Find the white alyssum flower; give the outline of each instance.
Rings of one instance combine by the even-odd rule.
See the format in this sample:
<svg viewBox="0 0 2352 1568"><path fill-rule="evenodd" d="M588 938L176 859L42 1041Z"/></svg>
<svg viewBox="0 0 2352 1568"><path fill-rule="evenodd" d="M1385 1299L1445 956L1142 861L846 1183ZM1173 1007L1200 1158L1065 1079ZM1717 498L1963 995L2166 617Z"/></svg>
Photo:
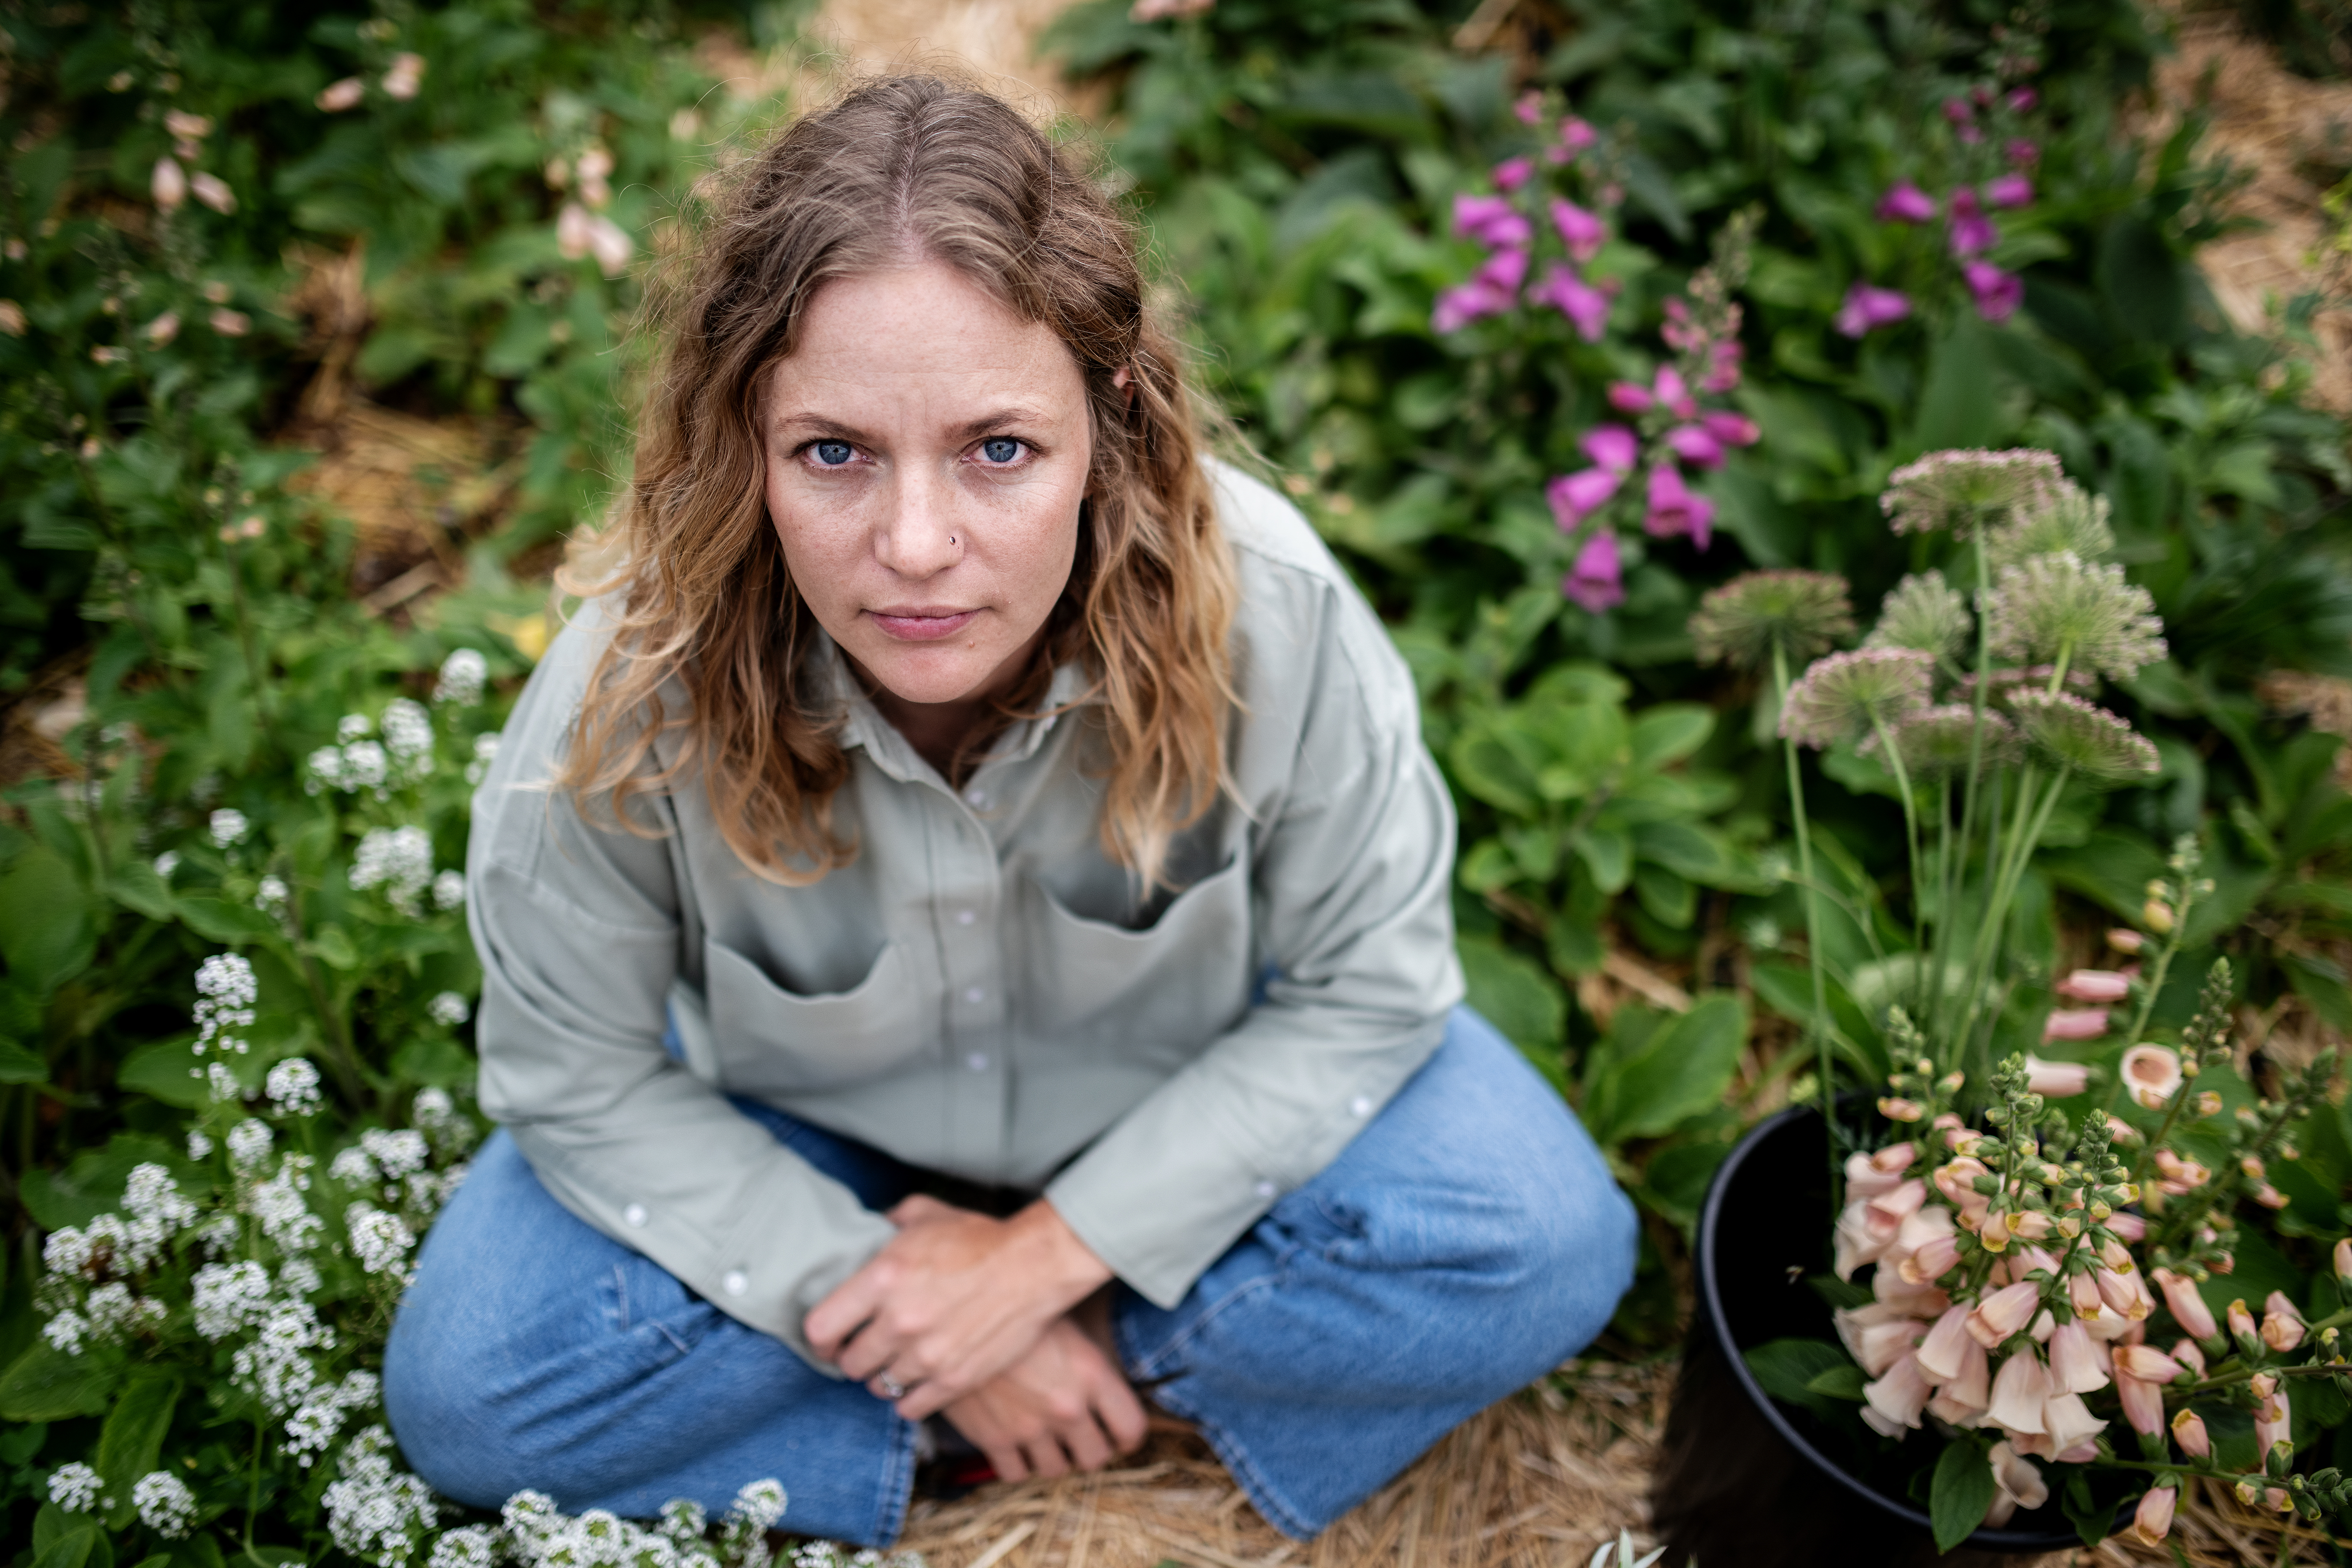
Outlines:
<svg viewBox="0 0 2352 1568"><path fill-rule="evenodd" d="M435 908L445 910L461 907L466 900L467 880L464 871L452 868L444 870L436 875L432 885L432 897Z"/></svg>
<svg viewBox="0 0 2352 1568"><path fill-rule="evenodd" d="M232 1165L242 1173L257 1169L267 1157L275 1137L268 1124L257 1119L248 1118L233 1128L227 1135L227 1147Z"/></svg>
<svg viewBox="0 0 2352 1568"><path fill-rule="evenodd" d="M197 1500L182 1479L165 1470L154 1470L140 1478L132 1487L132 1500L142 1525L169 1539L185 1535L193 1522Z"/></svg>
<svg viewBox="0 0 2352 1568"><path fill-rule="evenodd" d="M362 1202L348 1207L345 1217L352 1252L363 1269L372 1274L395 1273L403 1268L416 1238L399 1216Z"/></svg>
<svg viewBox="0 0 2352 1568"><path fill-rule="evenodd" d="M493 731L477 736L474 747L474 759L466 769L466 779L470 784L478 784L496 758L501 739L500 732Z"/></svg>
<svg viewBox="0 0 2352 1568"><path fill-rule="evenodd" d="M730 1521L740 1521L761 1531L772 1529L786 1511L788 1498L779 1480L770 1478L752 1481L740 1490L730 1511Z"/></svg>
<svg viewBox="0 0 2352 1568"><path fill-rule="evenodd" d="M200 996L192 1013L199 1032L192 1049L199 1057L209 1051L245 1054L249 1045L236 1031L251 1026L255 1020L254 1004L257 999L257 981L250 961L236 953L221 953L207 958L200 964L194 981Z"/></svg>
<svg viewBox="0 0 2352 1568"><path fill-rule="evenodd" d="M192 1130L187 1135L185 1147L191 1161L203 1162L212 1154L215 1146L212 1139L201 1131Z"/></svg>
<svg viewBox="0 0 2352 1568"><path fill-rule="evenodd" d="M395 909L413 916L418 913L418 900L433 877L431 838L423 827L411 825L396 828L375 828L363 835L349 874L350 886L360 890L382 887Z"/></svg>
<svg viewBox="0 0 2352 1568"><path fill-rule="evenodd" d="M411 1119L416 1126L428 1131L436 1131L450 1124L455 1115L454 1100L446 1090L436 1087L428 1087L418 1091L412 1105Z"/></svg>
<svg viewBox="0 0 2352 1568"><path fill-rule="evenodd" d="M428 1014L437 1022L448 1026L455 1027L465 1024L470 1016L470 1005L463 994L451 991L446 991L436 994L428 1005Z"/></svg>
<svg viewBox="0 0 2352 1568"><path fill-rule="evenodd" d="M368 716L359 713L348 713L338 721L337 739L339 742L347 743L368 736L373 732L374 723Z"/></svg>
<svg viewBox="0 0 2352 1568"><path fill-rule="evenodd" d="M287 1253L309 1251L323 1233L325 1222L310 1210L302 1195L309 1188L309 1157L291 1153L284 1158L278 1177L257 1184L247 1195L246 1209L260 1220L267 1237Z"/></svg>
<svg viewBox="0 0 2352 1568"><path fill-rule="evenodd" d="M380 1425L363 1429L346 1446L339 1464L340 1478L327 1488L322 1499L328 1516L330 1531L337 1546L352 1556L389 1568L405 1563L414 1552L418 1532L433 1529L438 1519L429 1489L415 1476L395 1472L388 1452L393 1447L389 1432Z"/></svg>
<svg viewBox="0 0 2352 1568"><path fill-rule="evenodd" d="M252 1098L250 1094L235 1074L223 1063L215 1061L207 1065L205 1075L211 1098L216 1102Z"/></svg>
<svg viewBox="0 0 2352 1568"><path fill-rule="evenodd" d="M122 1206L138 1221L151 1223L171 1233L194 1224L199 1215L195 1205L179 1191L175 1181L164 1165L144 1162L132 1169L126 1184Z"/></svg>
<svg viewBox="0 0 2352 1568"><path fill-rule="evenodd" d="M413 1129L371 1129L362 1133L361 1145L381 1168L386 1180L396 1179L425 1167L429 1152L424 1134Z"/></svg>
<svg viewBox="0 0 2352 1568"><path fill-rule="evenodd" d="M426 1568L491 1568L495 1561L494 1534L485 1526L475 1525L463 1527L445 1532L436 1541Z"/></svg>
<svg viewBox="0 0 2352 1568"><path fill-rule="evenodd" d="M383 746L373 740L358 739L338 746L322 747L311 752L305 764L310 776L305 784L306 792L316 795L324 787L348 792L373 791L383 799L391 771L391 760Z"/></svg>
<svg viewBox="0 0 2352 1568"><path fill-rule="evenodd" d="M288 885L281 878L272 874L264 876L257 883L254 900L255 906L265 913L282 919L289 904L290 890Z"/></svg>
<svg viewBox="0 0 2352 1568"><path fill-rule="evenodd" d="M117 1279L92 1289L84 1303L92 1338L109 1342L156 1326L169 1315L167 1310L161 1301L136 1296L128 1285Z"/></svg>
<svg viewBox="0 0 2352 1568"><path fill-rule="evenodd" d="M434 733L428 710L410 698L396 698L387 704L383 720L383 742L393 760L405 777L424 777L433 771Z"/></svg>
<svg viewBox="0 0 2352 1568"><path fill-rule="evenodd" d="M320 1322L310 1301L297 1299L274 1302L251 1342L237 1350L231 1364L237 1382L258 1396L273 1415L283 1415L299 1406L319 1382L317 1370L305 1352L334 1348L334 1331Z"/></svg>
<svg viewBox="0 0 2352 1568"><path fill-rule="evenodd" d="M175 851L166 850L153 858L152 868L160 879L169 881L181 862L181 856Z"/></svg>
<svg viewBox="0 0 2352 1568"><path fill-rule="evenodd" d="M74 1512L92 1512L102 1504L102 1481L97 1472L87 1464L77 1461L62 1465L49 1474L48 1499L61 1509Z"/></svg>
<svg viewBox="0 0 2352 1568"><path fill-rule="evenodd" d="M374 1186L381 1179L372 1160L363 1149L353 1144L340 1151L330 1163L329 1172L331 1178L349 1185Z"/></svg>
<svg viewBox="0 0 2352 1568"><path fill-rule="evenodd" d="M192 1279L191 1295L196 1331L208 1341L226 1338L260 1321L269 1310L270 1281L267 1269L259 1263L249 1259L229 1264L211 1261L198 1269Z"/></svg>
<svg viewBox="0 0 2352 1568"><path fill-rule="evenodd" d="M316 1386L287 1421L287 1447L307 1469L330 1446L350 1413L374 1405L380 1395L380 1382L373 1373L360 1369L348 1373L340 1384Z"/></svg>
<svg viewBox="0 0 2352 1568"><path fill-rule="evenodd" d="M432 696L434 701L451 703L459 706L472 706L480 702L485 691L488 670L487 658L480 652L472 648L462 647L452 651L443 662Z"/></svg>
<svg viewBox="0 0 2352 1568"><path fill-rule="evenodd" d="M314 1295L320 1289L321 1278L315 1265L309 1258L297 1256L284 1262L278 1271L278 1282L282 1291L290 1296L308 1297Z"/></svg>
<svg viewBox="0 0 2352 1568"><path fill-rule="evenodd" d="M243 840L248 833L250 825L247 816L238 810L225 807L212 811L208 820L210 836L217 847L227 848Z"/></svg>
<svg viewBox="0 0 2352 1568"><path fill-rule="evenodd" d="M55 1349L68 1355L79 1354L90 1331L90 1323L78 1312L68 1310L59 1311L48 1319L43 1328L44 1338Z"/></svg>
<svg viewBox="0 0 2352 1568"><path fill-rule="evenodd" d="M291 1058L273 1065L267 1077L264 1089L277 1114L306 1116L315 1113L323 1104L319 1069L306 1058Z"/></svg>

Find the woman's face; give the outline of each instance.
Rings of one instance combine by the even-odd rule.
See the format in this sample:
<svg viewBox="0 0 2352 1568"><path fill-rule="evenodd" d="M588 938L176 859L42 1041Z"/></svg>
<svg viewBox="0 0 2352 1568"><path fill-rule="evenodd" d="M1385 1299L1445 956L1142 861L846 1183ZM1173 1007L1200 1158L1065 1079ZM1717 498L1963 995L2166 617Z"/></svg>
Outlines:
<svg viewBox="0 0 2352 1568"><path fill-rule="evenodd" d="M1027 322L948 265L935 262L828 282L807 308L798 349L772 371L763 408L767 504L796 586L818 621L874 682L908 704L951 703L985 697L1017 681L1071 573L1089 463L1090 423L1084 381L1076 359L1046 326Z"/></svg>

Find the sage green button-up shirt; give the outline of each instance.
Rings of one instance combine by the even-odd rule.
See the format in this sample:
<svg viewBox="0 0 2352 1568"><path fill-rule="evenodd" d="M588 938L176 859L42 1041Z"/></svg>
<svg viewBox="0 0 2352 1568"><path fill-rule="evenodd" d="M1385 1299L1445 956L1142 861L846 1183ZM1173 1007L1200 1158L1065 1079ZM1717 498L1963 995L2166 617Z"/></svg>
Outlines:
<svg viewBox="0 0 2352 1568"><path fill-rule="evenodd" d="M632 837L545 786L580 702L599 636L594 605L558 637L526 688L474 806L468 904L486 980L478 1026L481 1098L568 1210L665 1268L723 1310L808 1354L803 1316L881 1247L894 1228L728 1102L747 1096L933 1171L1045 1194L1077 1236L1140 1295L1167 1307L1281 1194L1321 1172L1433 1050L1462 989L1448 910L1454 825L1446 789L1421 742L1413 682L1379 623L1297 511L1262 483L1220 467L1217 497L1243 588L1234 642L1242 706L1228 725L1234 793L1176 841L1170 868L1180 890L1146 896L1101 850L1084 708L1013 726L958 792L869 705L828 645L826 676L845 707L852 775L835 799L836 825L859 845L856 862L805 888L756 878L722 840L706 791L690 781L643 806L658 837ZM1055 676L1056 705L1084 690L1077 670ZM661 1045L672 1016L685 1049L677 1061Z"/></svg>

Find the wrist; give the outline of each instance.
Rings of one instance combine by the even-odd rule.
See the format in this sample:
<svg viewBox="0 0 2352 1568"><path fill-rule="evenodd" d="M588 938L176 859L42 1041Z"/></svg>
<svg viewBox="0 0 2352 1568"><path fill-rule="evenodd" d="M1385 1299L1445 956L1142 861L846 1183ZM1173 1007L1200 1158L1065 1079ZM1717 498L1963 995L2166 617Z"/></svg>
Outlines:
<svg viewBox="0 0 2352 1568"><path fill-rule="evenodd" d="M1042 1197L1020 1212L1009 1222L1021 1245L1024 1275L1035 1287L1052 1300L1054 1312L1060 1313L1077 1304L1113 1278L1112 1270L1073 1230L1047 1199Z"/></svg>

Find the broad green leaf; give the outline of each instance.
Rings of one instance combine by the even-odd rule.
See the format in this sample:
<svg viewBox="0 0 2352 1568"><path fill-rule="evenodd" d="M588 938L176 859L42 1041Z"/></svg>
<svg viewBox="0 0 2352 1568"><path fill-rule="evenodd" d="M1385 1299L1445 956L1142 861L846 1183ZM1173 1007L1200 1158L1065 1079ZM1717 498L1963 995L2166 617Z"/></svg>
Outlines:
<svg viewBox="0 0 2352 1568"><path fill-rule="evenodd" d="M186 1173L186 1163L176 1151L154 1139L133 1133L118 1133L102 1148L83 1152L60 1173L36 1168L25 1173L19 1198L37 1222L46 1230L81 1226L118 1205L131 1170L146 1162L163 1164L178 1178Z"/></svg>
<svg viewBox="0 0 2352 1568"><path fill-rule="evenodd" d="M1813 1379L1853 1363L1847 1353L1835 1344L1817 1340L1781 1338L1745 1351L1743 1359L1763 1390L1775 1399L1833 1418L1839 1412L1838 1402L1811 1387Z"/></svg>
<svg viewBox="0 0 2352 1568"><path fill-rule="evenodd" d="M101 1429L94 1464L115 1501L108 1521L116 1530L127 1526L134 1515L131 1496L131 1484L155 1468L183 1386L175 1375L150 1368L134 1373L116 1401Z"/></svg>
<svg viewBox="0 0 2352 1568"><path fill-rule="evenodd" d="M1843 1400L1858 1403L1864 1399L1865 1376L1860 1365L1849 1363L1830 1368L1813 1376L1806 1384L1808 1391Z"/></svg>
<svg viewBox="0 0 2352 1568"><path fill-rule="evenodd" d="M1651 918L1674 930L1685 930L1696 915L1696 889L1688 879L1661 867L1644 863L1636 866L1633 886L1641 907Z"/></svg>
<svg viewBox="0 0 2352 1568"><path fill-rule="evenodd" d="M1713 884L1730 875L1734 869L1731 855L1712 830L1690 822L1672 821L1639 824L1632 830L1636 856L1695 881Z"/></svg>
<svg viewBox="0 0 2352 1568"><path fill-rule="evenodd" d="M45 1502L36 1516L33 1533L32 1568L83 1568L100 1542L100 1522L91 1515L68 1512L54 1502Z"/></svg>
<svg viewBox="0 0 2352 1568"><path fill-rule="evenodd" d="M1533 816L1538 810L1538 788L1532 772L1516 756L1492 727L1482 727L1464 734L1453 747L1449 758L1454 776L1470 795L1517 816Z"/></svg>
<svg viewBox="0 0 2352 1568"><path fill-rule="evenodd" d="M1664 703L1647 710L1633 722L1630 738L1633 765L1638 771L1655 771L1685 759L1703 744L1712 731L1715 720L1711 710L1695 703Z"/></svg>
<svg viewBox="0 0 2352 1568"><path fill-rule="evenodd" d="M92 1358L68 1354L38 1338L0 1376L0 1419L14 1421L54 1421L104 1413L120 1373L99 1365Z"/></svg>
<svg viewBox="0 0 2352 1568"><path fill-rule="evenodd" d="M1633 866L1633 841L1629 835L1620 829L1593 826L1576 835L1570 843L1602 891L1612 894L1621 891L1631 879Z"/></svg>
<svg viewBox="0 0 2352 1568"><path fill-rule="evenodd" d="M1983 327L1970 311L1956 312L1949 328L1931 353L1926 384L1917 406L1917 418L1905 449L1911 452L1989 446L2002 431L2003 418L2000 399L1997 396L1994 367Z"/></svg>
<svg viewBox="0 0 2352 1568"><path fill-rule="evenodd" d="M1688 1119L1715 1109L1735 1072L1748 1025L1744 1003L1734 995L1716 994L1699 999L1689 1012L1668 1018L1608 1069L1609 1093L1593 1097L1602 1103L1604 1120L1590 1131L1606 1147L1635 1138L1661 1136Z"/></svg>
<svg viewBox="0 0 2352 1568"><path fill-rule="evenodd" d="M1471 1006L1541 1067L1549 1058L1555 1071L1566 1025L1566 1002L1558 985L1538 964L1487 938L1465 938L1457 942Z"/></svg>
<svg viewBox="0 0 2352 1568"><path fill-rule="evenodd" d="M63 857L46 845L36 844L21 853L0 880L0 950L18 983L37 994L49 993L87 967L96 951L89 901L78 877Z"/></svg>
<svg viewBox="0 0 2352 1568"><path fill-rule="evenodd" d="M1999 1488L1984 1451L1971 1441L1957 1439L1949 1441L1936 1464L1930 1492L1931 1526L1938 1551L1949 1552L1980 1526Z"/></svg>
<svg viewBox="0 0 2352 1568"><path fill-rule="evenodd" d="M210 941L226 943L247 942L278 935L279 928L273 918L254 908L207 896L193 896L177 900L176 913L187 926Z"/></svg>
<svg viewBox="0 0 2352 1568"><path fill-rule="evenodd" d="M175 901L169 888L147 860L135 859L116 868L107 879L104 890L116 902L152 920L167 921L175 917Z"/></svg>
<svg viewBox="0 0 2352 1568"><path fill-rule="evenodd" d="M0 1039L0 1083L38 1083L46 1080L47 1074L46 1062L38 1053L13 1041Z"/></svg>
<svg viewBox="0 0 2352 1568"><path fill-rule="evenodd" d="M134 1051L116 1072L116 1086L185 1110L200 1109L210 1101L209 1089L199 1060L192 1051L188 1040L155 1041Z"/></svg>

